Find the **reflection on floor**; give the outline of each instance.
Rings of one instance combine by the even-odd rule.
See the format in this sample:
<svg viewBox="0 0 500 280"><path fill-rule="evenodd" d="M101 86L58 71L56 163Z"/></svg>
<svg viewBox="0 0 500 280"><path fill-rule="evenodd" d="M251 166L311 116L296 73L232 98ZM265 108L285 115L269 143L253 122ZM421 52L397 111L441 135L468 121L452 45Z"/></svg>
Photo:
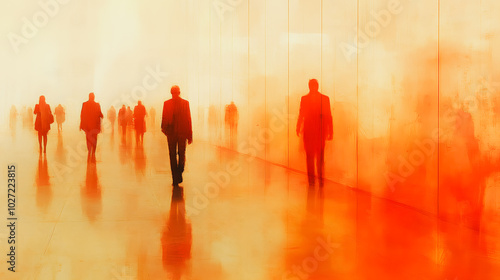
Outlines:
<svg viewBox="0 0 500 280"><path fill-rule="evenodd" d="M305 175L199 142L188 147L187 168L182 189L172 189L166 142L161 134L146 134L144 147L137 147L132 138L124 139L118 134L101 136L96 163L87 163L83 135L76 133L50 134L47 156L38 156L36 138L32 132L18 131L17 135L2 140L2 167L14 162L18 165L17 207L18 225L16 274L8 272L5 261L0 270L1 279L289 279L497 279L500 274L500 232L498 212L484 210L480 230L472 230L457 224L447 223L413 209L330 182L323 188L308 188ZM1 253L7 250L6 227L0 229ZM0 218L6 221L6 211L0 211Z"/></svg>

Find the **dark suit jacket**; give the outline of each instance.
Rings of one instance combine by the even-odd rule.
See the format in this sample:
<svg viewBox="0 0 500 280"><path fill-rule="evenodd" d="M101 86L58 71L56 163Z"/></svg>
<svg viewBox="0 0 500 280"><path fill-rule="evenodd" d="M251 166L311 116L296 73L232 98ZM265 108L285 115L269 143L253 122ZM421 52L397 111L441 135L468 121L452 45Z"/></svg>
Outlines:
<svg viewBox="0 0 500 280"><path fill-rule="evenodd" d="M329 97L320 93L310 93L302 97L300 105L300 111L297 126L297 130L299 130L303 127L302 132L305 140L320 139L324 141L333 136L333 124Z"/></svg>
<svg viewBox="0 0 500 280"><path fill-rule="evenodd" d="M88 132L101 133L101 120L103 117L101 110L100 104L95 102L88 101L83 103L82 107L80 129L88 133Z"/></svg>
<svg viewBox="0 0 500 280"><path fill-rule="evenodd" d="M192 140L192 126L189 102L179 97L175 97L171 99L164 102L161 128L163 133L169 137L175 137L173 138Z"/></svg>

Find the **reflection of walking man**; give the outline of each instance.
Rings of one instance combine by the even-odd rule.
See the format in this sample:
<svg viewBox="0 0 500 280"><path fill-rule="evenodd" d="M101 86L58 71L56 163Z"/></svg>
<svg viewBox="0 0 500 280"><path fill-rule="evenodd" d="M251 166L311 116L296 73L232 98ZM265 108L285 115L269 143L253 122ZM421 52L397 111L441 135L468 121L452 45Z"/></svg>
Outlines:
<svg viewBox="0 0 500 280"><path fill-rule="evenodd" d="M173 184L176 188L183 181L182 174L184 170L185 162L185 158L186 142L190 144L192 143L192 127L190 109L188 101L180 98L180 88L174 85L171 89L172 99L165 101L164 103L161 128L163 133L167 136L169 149L171 170L172 172ZM179 157L177 160L177 153Z"/></svg>
<svg viewBox="0 0 500 280"><path fill-rule="evenodd" d="M315 182L315 160L320 186L323 186L324 156L325 141L333 139L333 124L329 97L318 92L319 86L317 79L311 79L309 83L310 92L301 99L299 116L296 129L297 135L303 134L304 145L306 153L308 178L309 185L313 186Z"/></svg>

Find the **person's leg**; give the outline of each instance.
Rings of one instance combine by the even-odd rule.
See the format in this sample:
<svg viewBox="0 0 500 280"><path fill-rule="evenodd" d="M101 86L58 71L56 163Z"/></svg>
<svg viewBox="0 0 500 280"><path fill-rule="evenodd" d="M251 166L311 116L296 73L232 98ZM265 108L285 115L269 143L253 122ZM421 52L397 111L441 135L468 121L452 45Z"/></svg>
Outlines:
<svg viewBox="0 0 500 280"><path fill-rule="evenodd" d="M182 174L184 172L185 162L185 154L187 142L186 138L181 140L179 140L178 146L179 152L178 150L179 156L179 164L178 168L179 182L180 183L183 181Z"/></svg>
<svg viewBox="0 0 500 280"><path fill-rule="evenodd" d="M324 156L325 144L326 143L322 142L317 152L317 169L320 187L322 187L324 183Z"/></svg>
<svg viewBox="0 0 500 280"><path fill-rule="evenodd" d="M89 133L87 132L85 132L86 142L88 153L88 161L90 158L91 152L90 137Z"/></svg>
<svg viewBox="0 0 500 280"><path fill-rule="evenodd" d="M40 132L38 132L38 136L39 148L39 152L42 153L42 133Z"/></svg>
<svg viewBox="0 0 500 280"><path fill-rule="evenodd" d="M314 144L311 140L310 142L311 139L304 138L304 144L306 155L306 162L307 166L308 180L309 186L313 186L315 182L314 165L314 157L315 159L314 150Z"/></svg>
<svg viewBox="0 0 500 280"><path fill-rule="evenodd" d="M177 161L177 140L172 137L167 137L169 150L170 163L172 176L173 184L174 186L178 185L177 172L178 168Z"/></svg>
<svg viewBox="0 0 500 280"><path fill-rule="evenodd" d="M44 153L46 153L47 139L47 133L46 131L43 135L43 141Z"/></svg>
<svg viewBox="0 0 500 280"><path fill-rule="evenodd" d="M92 148L92 156L95 160L96 146L97 148L98 133L92 133L92 140L91 138L92 142L91 141Z"/></svg>

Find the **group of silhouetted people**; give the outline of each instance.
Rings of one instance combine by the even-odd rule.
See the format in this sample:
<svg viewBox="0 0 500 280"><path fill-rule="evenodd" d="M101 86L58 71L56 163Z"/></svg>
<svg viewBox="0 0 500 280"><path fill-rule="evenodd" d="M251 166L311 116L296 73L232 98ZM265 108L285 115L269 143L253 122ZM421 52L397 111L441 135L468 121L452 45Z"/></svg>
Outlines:
<svg viewBox="0 0 500 280"><path fill-rule="evenodd" d="M296 130L297 136L302 136L306 153L308 180L310 186L314 186L315 178L319 178L319 185L323 187L324 165L324 157L325 141L333 139L333 125L329 98L318 91L319 85L317 80L313 79L309 81L309 93L301 98L299 114ZM179 86L172 86L171 91L172 98L164 102L161 125L161 130L167 137L173 186L178 187L183 181L183 175L186 159L186 146L193 142L193 132L189 102L180 97L181 92ZM88 154L88 160L95 162L98 135L101 131L101 122L104 117L100 104L96 102L94 93L90 93L88 101L83 103L80 118L80 130L85 131ZM133 125L135 128L137 145L142 145L144 133L146 132L146 119L148 113L143 103L139 100L133 111L124 104L117 114L115 108L111 107L107 114L107 118L110 122L113 130L116 119L121 128L123 137L125 136L127 127ZM44 96L40 96L39 102L32 113L36 115L35 126L38 136L40 153L46 153L47 135L54 120L54 116ZM225 123L230 136L230 143L233 147L237 131L239 116L236 105L232 101L225 109ZM62 106L58 105L55 110L55 119L58 125L58 131L62 131L62 124L65 120L65 112ZM153 126L155 113L152 107L151 112Z"/></svg>

